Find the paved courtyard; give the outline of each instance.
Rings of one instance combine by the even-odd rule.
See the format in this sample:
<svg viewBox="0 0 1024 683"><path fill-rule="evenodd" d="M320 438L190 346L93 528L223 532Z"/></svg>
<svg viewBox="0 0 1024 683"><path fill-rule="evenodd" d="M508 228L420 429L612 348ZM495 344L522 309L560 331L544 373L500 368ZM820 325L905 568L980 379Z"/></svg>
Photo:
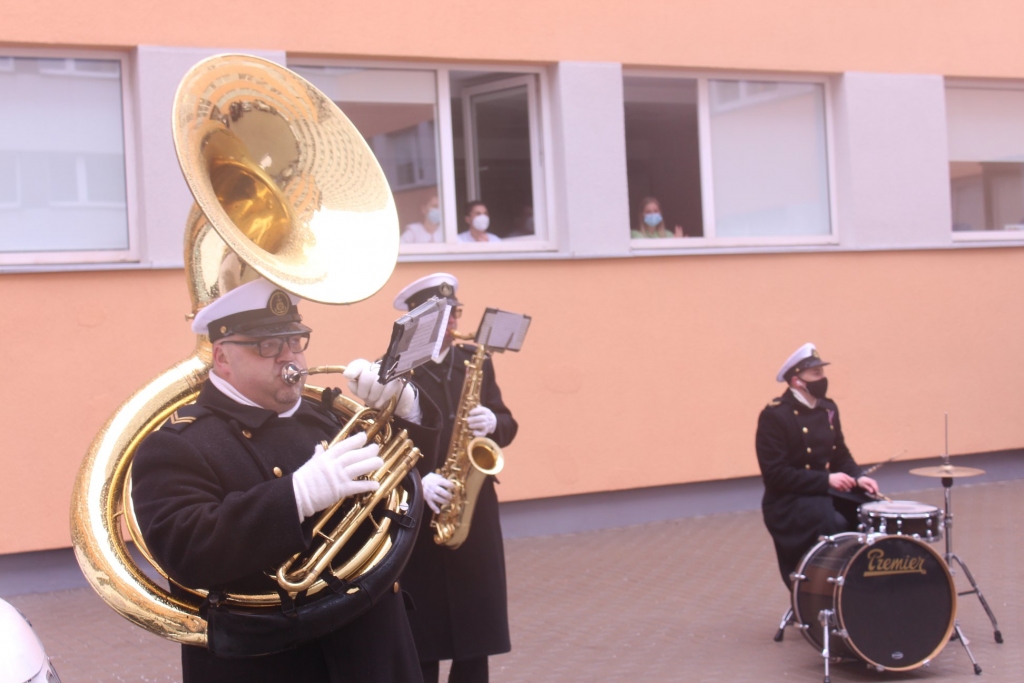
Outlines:
<svg viewBox="0 0 1024 683"><path fill-rule="evenodd" d="M738 512L576 534L509 540L507 549L513 653L492 659L492 681L499 683L528 682L821 681L821 658L796 630L790 628L783 643L771 640L789 598L778 576L771 544L757 512ZM976 678L960 643L952 641L929 666L904 673L877 673L856 662L833 667L832 681L1013 682L1024 680L1024 583L1020 579L1024 547L1017 514L1024 499L1024 480L955 487L955 550L968 563L995 612L1007 642L995 645L989 622L974 595L959 599L960 622L984 673ZM180 680L178 645L157 638L121 619L87 588L23 595L9 599L32 620L65 683ZM936 479L934 488L904 497L941 506L941 490ZM957 575L960 590L967 584Z"/></svg>

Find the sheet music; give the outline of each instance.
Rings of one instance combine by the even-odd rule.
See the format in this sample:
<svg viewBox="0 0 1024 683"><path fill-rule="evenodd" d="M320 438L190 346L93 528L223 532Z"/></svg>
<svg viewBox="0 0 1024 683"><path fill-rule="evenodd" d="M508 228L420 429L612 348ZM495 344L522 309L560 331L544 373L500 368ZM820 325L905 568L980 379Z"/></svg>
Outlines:
<svg viewBox="0 0 1024 683"><path fill-rule="evenodd" d="M485 312L475 338L476 342L484 345L494 351L503 351L507 350L520 351L532 318L528 316L492 308L488 308Z"/></svg>
<svg viewBox="0 0 1024 683"><path fill-rule="evenodd" d="M383 384L403 375L432 358L437 359L440 353L451 307L445 300L434 297L423 304L396 320L393 327L392 338L387 351L381 363L380 379Z"/></svg>

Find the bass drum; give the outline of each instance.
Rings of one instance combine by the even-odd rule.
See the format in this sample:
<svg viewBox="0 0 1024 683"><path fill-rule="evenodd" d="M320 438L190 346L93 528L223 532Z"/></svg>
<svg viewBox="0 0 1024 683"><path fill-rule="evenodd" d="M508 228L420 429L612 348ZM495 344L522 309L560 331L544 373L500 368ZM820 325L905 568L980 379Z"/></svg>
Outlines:
<svg viewBox="0 0 1024 683"><path fill-rule="evenodd" d="M844 533L824 538L805 555L793 576L792 601L794 615L806 638L820 651L825 647L820 616L823 610L831 611L828 621L830 655L835 659L861 659L880 670L900 671L914 669L932 660L949 641L956 617L956 588L947 566L941 556L927 544L912 537L854 533Z"/></svg>

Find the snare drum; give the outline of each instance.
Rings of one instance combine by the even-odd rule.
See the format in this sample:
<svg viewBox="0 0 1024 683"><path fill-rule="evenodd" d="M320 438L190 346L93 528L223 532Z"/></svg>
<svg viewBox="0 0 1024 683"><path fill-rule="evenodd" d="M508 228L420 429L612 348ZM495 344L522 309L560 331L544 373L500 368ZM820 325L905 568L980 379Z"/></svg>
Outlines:
<svg viewBox="0 0 1024 683"><path fill-rule="evenodd" d="M894 500L896 501L879 501L862 504L859 509L860 530L869 533L907 535L930 542L942 540L942 511L934 506L913 501Z"/></svg>
<svg viewBox="0 0 1024 683"><path fill-rule="evenodd" d="M795 618L805 636L820 652L824 647L824 628L819 620L822 610L828 610L829 652L833 659L861 659L881 670L901 671L917 668L932 660L947 643L954 628L957 595L954 582L942 557L927 544L910 536L844 533L820 540L802 559L792 581L792 605Z"/></svg>

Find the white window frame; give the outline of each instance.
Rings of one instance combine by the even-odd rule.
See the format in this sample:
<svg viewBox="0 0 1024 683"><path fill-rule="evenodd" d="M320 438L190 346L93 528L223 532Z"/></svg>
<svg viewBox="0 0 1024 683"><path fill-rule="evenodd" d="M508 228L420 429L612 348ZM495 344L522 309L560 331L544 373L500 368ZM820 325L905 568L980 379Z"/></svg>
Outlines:
<svg viewBox="0 0 1024 683"><path fill-rule="evenodd" d="M135 128L132 91L133 71L129 55L123 52L92 50L31 49L0 47L0 57L47 59L60 59L107 60L120 62L122 133L125 164L125 188L128 235L128 248L121 250L11 252L0 251L0 266L40 266L139 262L139 254L136 155L133 132ZM58 209L64 206L119 207L120 203L92 202L83 205L76 202L53 204L53 208ZM89 74L100 79L112 77L101 73ZM81 164L84 160L79 158L75 164Z"/></svg>
<svg viewBox="0 0 1024 683"><path fill-rule="evenodd" d="M22 183L20 175L20 159L15 158L14 163L14 198L13 202L8 202L0 201L0 210L7 209L18 209L21 205L21 190Z"/></svg>
<svg viewBox="0 0 1024 683"><path fill-rule="evenodd" d="M992 230L970 231L954 231L951 224L949 227L952 241L956 243L1015 242L1024 242L1024 230ZM944 92L949 89L1001 90L1024 91L1024 80L970 79L952 78L946 77L944 81ZM948 178L950 160L947 158L947 182ZM948 133L948 118L947 120L947 135Z"/></svg>
<svg viewBox="0 0 1024 683"><path fill-rule="evenodd" d="M765 72L726 72L623 68L623 78L638 77L697 80L698 134L703 230L703 237L692 237L649 239L630 239L630 250L634 253L668 250L690 250L750 247L838 246L840 242L837 202L833 108L830 79L826 76ZM830 234L822 235L763 237L715 237L715 216L710 121L709 82L713 80L727 80L817 84L823 87L825 124L826 165L829 208ZM630 215L630 224L623 229L632 230L635 216Z"/></svg>
<svg viewBox="0 0 1024 683"><path fill-rule="evenodd" d="M546 67L482 63L459 63L365 60L288 56L288 67L320 66L434 72L437 91L437 126L440 191L439 196L446 242L442 244L419 244L401 243L400 257L452 256L552 252L558 250L554 206L554 171L549 150L553 149L548 73ZM504 84L517 77L535 84L527 89L532 98L530 102L532 183L534 190L533 199L536 239L520 239L497 242L466 243L456 242L462 211L456 200L454 143L452 125L450 75L452 71L478 71L507 74Z"/></svg>

